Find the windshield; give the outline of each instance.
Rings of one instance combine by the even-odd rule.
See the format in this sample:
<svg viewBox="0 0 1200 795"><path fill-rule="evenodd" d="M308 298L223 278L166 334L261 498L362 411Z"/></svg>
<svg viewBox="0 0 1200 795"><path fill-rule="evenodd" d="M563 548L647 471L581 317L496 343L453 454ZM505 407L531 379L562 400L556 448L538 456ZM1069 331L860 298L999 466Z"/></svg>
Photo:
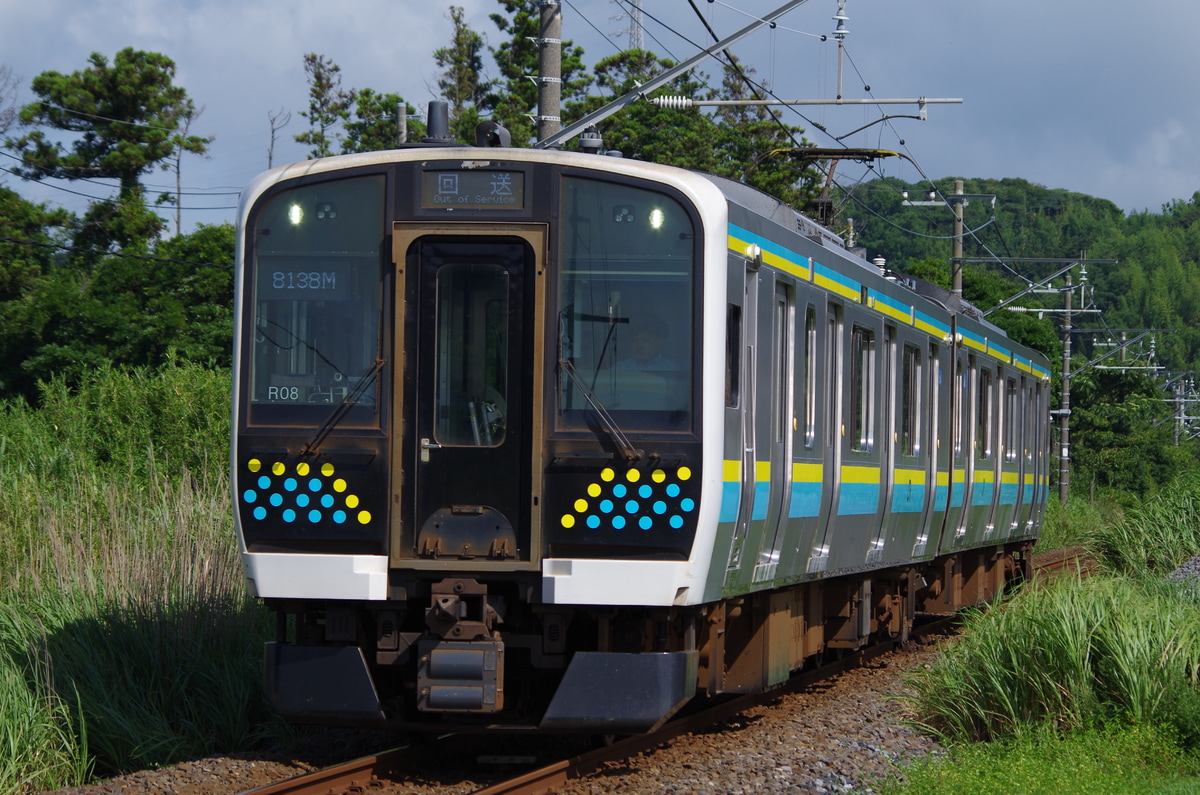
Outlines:
<svg viewBox="0 0 1200 795"><path fill-rule="evenodd" d="M379 354L384 196L384 176L369 176L296 188L273 197L258 216L254 234L255 255L253 263L254 337L250 344L251 424L320 423L330 413L330 404L341 404L351 394L355 408L338 421L346 426L377 424L375 376Z"/></svg>
<svg viewBox="0 0 1200 795"><path fill-rule="evenodd" d="M694 262L695 228L683 205L662 193L628 185L568 177L563 192L562 276L559 289L559 338L561 358L573 366L579 378L560 376L559 428L588 428L595 409L590 408L587 389L625 430L690 430L692 421Z"/></svg>

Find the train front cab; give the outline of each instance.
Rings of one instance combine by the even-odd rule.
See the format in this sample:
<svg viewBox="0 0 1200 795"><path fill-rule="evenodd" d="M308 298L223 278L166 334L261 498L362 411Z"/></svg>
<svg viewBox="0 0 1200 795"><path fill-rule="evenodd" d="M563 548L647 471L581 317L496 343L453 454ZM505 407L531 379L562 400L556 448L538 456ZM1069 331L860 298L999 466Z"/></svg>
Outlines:
<svg viewBox="0 0 1200 795"><path fill-rule="evenodd" d="M279 712L294 720L378 725L501 726L637 731L649 729L693 695L697 653L654 644L652 625L618 616L621 605L670 605L686 597L705 466L700 438L702 339L722 332L701 324L705 251L724 251L724 215L708 225L695 207L721 199L708 183L689 177L671 188L636 177L652 167L616 164L589 171L580 156L491 152L488 162L401 154L322 162L269 178L245 211L241 255L234 473L237 517L248 581L278 614L276 641L267 645L267 690ZM477 197L499 183L510 200Z"/></svg>

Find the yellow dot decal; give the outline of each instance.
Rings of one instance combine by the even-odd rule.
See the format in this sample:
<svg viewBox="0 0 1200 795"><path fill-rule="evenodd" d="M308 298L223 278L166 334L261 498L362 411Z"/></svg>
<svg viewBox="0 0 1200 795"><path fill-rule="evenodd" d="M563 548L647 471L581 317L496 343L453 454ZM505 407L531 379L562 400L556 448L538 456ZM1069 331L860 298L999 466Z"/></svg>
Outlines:
<svg viewBox="0 0 1200 795"><path fill-rule="evenodd" d="M578 499L574 504L574 508L576 512L581 513L585 513L588 509L588 504L586 500L582 499Z"/></svg>
<svg viewBox="0 0 1200 795"><path fill-rule="evenodd" d="M562 527L569 529L575 525L575 516L567 514L562 517L561 522Z"/></svg>
<svg viewBox="0 0 1200 795"><path fill-rule="evenodd" d="M256 459L250 459L247 464L248 468L251 472L257 472L261 470L262 464L261 460L254 458Z"/></svg>
<svg viewBox="0 0 1200 795"><path fill-rule="evenodd" d="M639 470L633 469L629 469L626 474L627 480L632 483L637 482L640 478L640 474Z"/></svg>
<svg viewBox="0 0 1200 795"><path fill-rule="evenodd" d="M284 474L286 470L284 464L281 462L277 462L272 465L272 473L278 476Z"/></svg>
<svg viewBox="0 0 1200 795"><path fill-rule="evenodd" d="M369 523L371 519L371 515L369 511L364 510L359 513L357 517L359 523L364 525Z"/></svg>
<svg viewBox="0 0 1200 795"><path fill-rule="evenodd" d="M321 474L327 477L333 474L335 470L333 465L327 462L322 465Z"/></svg>
<svg viewBox="0 0 1200 795"><path fill-rule="evenodd" d="M347 487L347 482L343 479L340 478L334 481L333 486L334 490L340 493L345 491Z"/></svg>
<svg viewBox="0 0 1200 795"><path fill-rule="evenodd" d="M601 473L601 479L606 482L611 482L615 476L615 472L610 468L605 468Z"/></svg>
<svg viewBox="0 0 1200 795"><path fill-rule="evenodd" d="M588 486L587 491L588 495L594 498L599 496L602 492L602 487L598 484L593 483Z"/></svg>
<svg viewBox="0 0 1200 795"><path fill-rule="evenodd" d="M306 462L302 462L297 465L296 470L297 474L301 476L308 476L310 469L310 465Z"/></svg>
<svg viewBox="0 0 1200 795"><path fill-rule="evenodd" d="M355 495L347 495L346 502L346 506L352 509L355 508L359 505L359 498Z"/></svg>
<svg viewBox="0 0 1200 795"><path fill-rule="evenodd" d="M651 477L655 483L662 483L665 479L666 475L664 471L660 469L655 469L652 473Z"/></svg>
<svg viewBox="0 0 1200 795"><path fill-rule="evenodd" d="M680 480L683 481L689 480L691 476L691 472L690 468L686 467L680 467L677 471L677 475Z"/></svg>

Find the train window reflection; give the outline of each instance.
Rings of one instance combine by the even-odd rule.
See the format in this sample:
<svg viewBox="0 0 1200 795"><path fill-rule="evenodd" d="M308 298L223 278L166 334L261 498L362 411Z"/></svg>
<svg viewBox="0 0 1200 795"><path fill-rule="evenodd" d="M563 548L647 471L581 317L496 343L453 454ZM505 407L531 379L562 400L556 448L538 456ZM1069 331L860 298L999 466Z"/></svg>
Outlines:
<svg viewBox="0 0 1200 795"><path fill-rule="evenodd" d="M851 450L867 452L873 450L874 430L875 390L874 386L875 370L875 338L872 331L856 326L852 331L851 370L852 427Z"/></svg>
<svg viewBox="0 0 1200 795"><path fill-rule="evenodd" d="M579 378L560 378L558 424L564 428L587 428L591 422L590 397L611 413L623 429L682 430L691 429L693 348L694 225L683 205L661 193L627 185L568 177L563 184L563 229L560 258L562 267L558 294L559 340L562 359L573 366Z"/></svg>
<svg viewBox="0 0 1200 795"><path fill-rule="evenodd" d="M312 185L282 192L265 205L254 227L253 290L254 334L250 342L251 422L270 424L296 418L318 406L351 402L355 408L340 421L344 425L377 424L374 364L378 357L381 301L384 177L370 176Z"/></svg>
<svg viewBox="0 0 1200 795"><path fill-rule="evenodd" d="M509 350L508 327L509 272L499 264L452 263L438 270L437 283L434 426L438 443L449 445L497 446L505 440L507 355Z"/></svg>

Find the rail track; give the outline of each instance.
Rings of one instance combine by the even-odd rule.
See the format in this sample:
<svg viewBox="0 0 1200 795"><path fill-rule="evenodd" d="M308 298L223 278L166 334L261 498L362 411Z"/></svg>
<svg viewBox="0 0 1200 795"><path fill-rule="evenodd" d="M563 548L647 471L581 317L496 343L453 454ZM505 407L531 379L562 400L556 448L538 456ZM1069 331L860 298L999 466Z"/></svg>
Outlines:
<svg viewBox="0 0 1200 795"><path fill-rule="evenodd" d="M669 722L655 733L614 739L599 747L566 754L551 763L538 766L534 755L494 753L488 744L497 742L495 737L454 735L365 757L248 791L245 795L336 795L340 793L385 793L391 790L390 782L396 782L396 791L403 791L402 781L429 764L429 758L490 759L493 763L519 771L501 781L471 791L476 795L531 795L556 791L571 780L582 778L614 762L631 758L685 734L702 731L788 692L802 690L895 650L895 641L883 641L793 677L786 686L765 693L724 699ZM1085 550L1079 547L1040 553L1034 560L1034 581L1038 581L1077 571L1085 577L1096 565ZM914 640L951 632L957 624L957 616L936 616L919 623L911 632Z"/></svg>
<svg viewBox="0 0 1200 795"><path fill-rule="evenodd" d="M391 791L393 781L398 792L404 791L401 781L428 765L430 757L490 760L519 770L503 780L471 791L475 795L531 795L556 791L569 781L583 777L611 763L626 759L669 742L682 735L702 731L786 693L805 689L895 650L896 642L886 641L865 648L793 677L785 686L765 693L722 699L694 712L670 721L657 731L649 734L609 739L604 744L539 766L531 755L494 753L484 743L495 743L498 738L454 735L365 757L248 791L242 795L337 795L341 793L385 793ZM913 628L913 639L948 633L957 622L955 616L936 616ZM577 748L583 749L584 741L581 737Z"/></svg>

